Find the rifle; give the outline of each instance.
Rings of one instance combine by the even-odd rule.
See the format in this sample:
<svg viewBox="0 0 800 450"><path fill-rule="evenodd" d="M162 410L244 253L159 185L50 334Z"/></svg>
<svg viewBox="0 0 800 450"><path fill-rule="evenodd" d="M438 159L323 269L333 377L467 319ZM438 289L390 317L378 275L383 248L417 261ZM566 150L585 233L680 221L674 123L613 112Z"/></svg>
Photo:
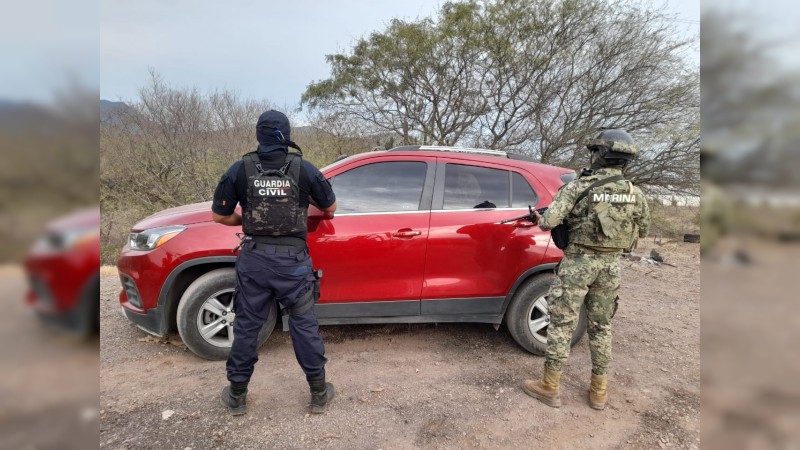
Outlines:
<svg viewBox="0 0 800 450"><path fill-rule="evenodd" d="M534 214L534 210L530 204L529 207L529 213L521 216L503 220L498 223L503 224L520 220L526 220L531 222L535 224L536 223L536 219ZM538 212L541 216L548 207L544 207L535 210L535 212Z"/></svg>

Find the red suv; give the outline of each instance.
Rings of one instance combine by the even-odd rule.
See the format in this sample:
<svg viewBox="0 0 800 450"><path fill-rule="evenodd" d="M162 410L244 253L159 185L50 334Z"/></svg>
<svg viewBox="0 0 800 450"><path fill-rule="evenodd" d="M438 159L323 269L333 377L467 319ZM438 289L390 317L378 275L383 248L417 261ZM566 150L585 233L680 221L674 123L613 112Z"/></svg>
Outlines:
<svg viewBox="0 0 800 450"><path fill-rule="evenodd" d="M62 217L48 224L44 232L31 248L25 258L24 265L29 284L26 301L38 314L42 320L61 326L79 335L90 336L99 331L100 208L93 208Z"/></svg>
<svg viewBox="0 0 800 450"><path fill-rule="evenodd" d="M562 252L551 243L550 236L525 219L501 225L502 220L526 214L529 205L548 206L558 188L576 175L571 170L540 164L520 155L488 150L412 146L358 154L337 161L321 170L334 188L338 207L335 218L310 206L308 244L315 268L323 270L320 301L315 307L320 324L455 322L505 323L516 341L530 353L544 353L549 319L545 295ZM136 223L117 263L123 288L119 299L128 318L144 330L160 336L176 328L186 345L197 355L211 359L225 359L232 341L234 269L238 230L212 222L209 202L168 209ZM261 334L262 343L270 336L279 315L276 309ZM573 344L585 333L586 321L583 317L573 338Z"/></svg>

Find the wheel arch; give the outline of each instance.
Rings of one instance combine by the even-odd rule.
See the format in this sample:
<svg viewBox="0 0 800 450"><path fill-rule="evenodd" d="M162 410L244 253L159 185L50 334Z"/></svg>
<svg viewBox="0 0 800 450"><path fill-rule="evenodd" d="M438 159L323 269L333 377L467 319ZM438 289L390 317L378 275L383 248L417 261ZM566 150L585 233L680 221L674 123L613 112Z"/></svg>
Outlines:
<svg viewBox="0 0 800 450"><path fill-rule="evenodd" d="M504 323L507 310L517 291L522 284L532 278L548 273L554 274L558 263L547 263L536 266L525 271L514 283L505 298L501 313L501 319Z"/></svg>
<svg viewBox="0 0 800 450"><path fill-rule="evenodd" d="M213 257L203 257L190 260L180 264L169 274L162 287L159 296L158 307L165 311L163 319L166 321L166 327L167 331L177 331L177 311L178 305L183 294L189 286L199 277L207 273L220 268L235 267L236 256L215 256Z"/></svg>

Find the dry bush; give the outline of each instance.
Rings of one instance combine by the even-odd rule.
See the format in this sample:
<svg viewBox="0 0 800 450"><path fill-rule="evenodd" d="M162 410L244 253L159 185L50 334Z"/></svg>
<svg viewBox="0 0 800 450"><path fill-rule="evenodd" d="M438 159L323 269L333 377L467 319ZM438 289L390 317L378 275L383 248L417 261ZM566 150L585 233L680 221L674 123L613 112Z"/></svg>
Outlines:
<svg viewBox="0 0 800 450"><path fill-rule="evenodd" d="M235 160L245 153L255 149L255 123L258 115L271 106L268 102L245 99L231 91L200 92L196 89L170 87L157 73L151 72L150 84L140 89L138 99L111 112L101 120L100 151L101 177L101 207L103 211L101 238L103 264L114 263L132 225L146 216L166 208L210 200L220 177Z"/></svg>
<svg viewBox="0 0 800 450"><path fill-rule="evenodd" d="M659 201L649 200L650 211L651 215L651 225L649 237L655 240L675 240L682 239L683 235L687 233L699 233L699 207L691 206L665 205Z"/></svg>
<svg viewBox="0 0 800 450"><path fill-rule="evenodd" d="M109 111L101 117L100 136L100 163L101 167L100 194L103 222L101 228L101 255L103 264L115 264L132 226L146 216L167 208L211 200L220 177L242 155L256 149L255 125L260 114L273 107L270 102L244 98L232 91L199 92L196 88L173 88L152 71L148 85L140 89L138 98ZM304 158L319 167L329 164L341 155L349 155L367 150L377 145L384 145L389 140L385 134L370 136L337 117L316 115L309 126L293 126L292 138L304 149ZM292 119L293 111L289 108L280 108Z"/></svg>

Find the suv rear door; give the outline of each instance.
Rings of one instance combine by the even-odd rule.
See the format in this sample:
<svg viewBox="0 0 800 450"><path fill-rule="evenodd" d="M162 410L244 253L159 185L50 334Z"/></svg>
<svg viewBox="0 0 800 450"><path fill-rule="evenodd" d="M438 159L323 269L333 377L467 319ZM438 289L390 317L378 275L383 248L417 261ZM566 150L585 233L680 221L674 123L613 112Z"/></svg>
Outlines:
<svg viewBox="0 0 800 450"><path fill-rule="evenodd" d="M422 315L473 314L500 314L506 294L514 282L524 271L541 263L551 236L529 222L498 224L499 221L524 214L529 204L535 206L543 187L533 175L517 166L439 157L437 166L421 306Z"/></svg>
<svg viewBox="0 0 800 450"><path fill-rule="evenodd" d="M327 174L337 197L337 209L334 219L323 221L308 237L315 266L323 269L322 296L316 309L320 318L418 315L430 218L430 209L435 169L435 158L380 155L380 157L358 160L343 166L337 166Z"/></svg>

